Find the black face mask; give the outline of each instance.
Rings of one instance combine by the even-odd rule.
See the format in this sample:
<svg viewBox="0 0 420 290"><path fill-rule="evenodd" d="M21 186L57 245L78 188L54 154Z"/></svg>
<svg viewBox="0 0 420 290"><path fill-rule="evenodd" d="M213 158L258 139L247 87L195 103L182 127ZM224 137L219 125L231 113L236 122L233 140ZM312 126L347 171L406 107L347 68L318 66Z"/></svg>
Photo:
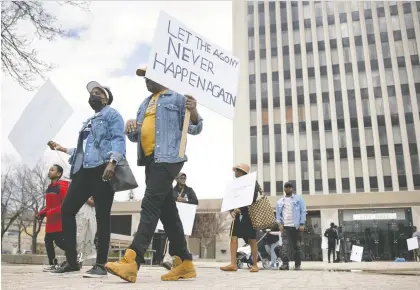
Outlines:
<svg viewBox="0 0 420 290"><path fill-rule="evenodd" d="M101 98L100 96L91 94L89 99L89 103L92 109L96 111L98 111L102 109L105 105L101 103Z"/></svg>

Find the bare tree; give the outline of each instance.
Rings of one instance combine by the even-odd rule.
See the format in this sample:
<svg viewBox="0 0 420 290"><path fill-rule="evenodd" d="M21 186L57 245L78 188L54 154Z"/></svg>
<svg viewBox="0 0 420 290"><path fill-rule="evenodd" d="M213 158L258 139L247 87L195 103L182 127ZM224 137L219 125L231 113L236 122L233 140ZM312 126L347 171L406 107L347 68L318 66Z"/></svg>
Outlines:
<svg viewBox="0 0 420 290"><path fill-rule="evenodd" d="M225 232L229 229L229 224L226 218L228 214L224 213L201 213L196 215L195 222L193 229L192 237L200 238L201 246L204 250L204 259L207 255L208 248L213 241L220 235Z"/></svg>
<svg viewBox="0 0 420 290"><path fill-rule="evenodd" d="M3 156L2 159L1 186L1 239L4 235L20 216L25 208L26 205L23 196L23 192L17 188L16 177L16 169L14 165L14 161L8 156Z"/></svg>
<svg viewBox="0 0 420 290"><path fill-rule="evenodd" d="M47 175L47 171L45 165L46 164L38 163L34 169L30 170L26 167L22 166L18 173L19 178L20 182L19 184L23 191L25 195L27 207L27 210L31 212L32 216L32 220L29 224L25 223L22 224L25 233L32 238L32 251L35 255L37 251L37 238L42 226L43 219L38 219L36 215L45 205L45 193L48 186L49 181ZM33 227L31 231L27 231L29 227Z"/></svg>
<svg viewBox="0 0 420 290"><path fill-rule="evenodd" d="M44 78L45 73L50 71L54 66L40 59L39 59L37 50L31 48L31 43L33 39L29 39L18 31L18 24L27 21L35 28L35 37L40 40L44 39L49 41L53 41L68 34L68 30L63 29L59 23L57 18L46 9L44 1L1 1L1 50L2 70L26 90L31 90L36 89L32 84L37 76ZM88 9L88 2L84 1L64 1L56 3L60 5L69 5L79 7L86 10Z"/></svg>

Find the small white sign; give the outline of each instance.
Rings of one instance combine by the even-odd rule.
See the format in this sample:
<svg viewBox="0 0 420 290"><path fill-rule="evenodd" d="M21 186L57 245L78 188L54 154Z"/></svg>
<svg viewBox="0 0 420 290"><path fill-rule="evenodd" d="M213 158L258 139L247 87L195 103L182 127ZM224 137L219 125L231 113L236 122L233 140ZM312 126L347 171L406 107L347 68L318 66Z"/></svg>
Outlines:
<svg viewBox="0 0 420 290"><path fill-rule="evenodd" d="M326 237L322 237L321 249L327 250L328 248L328 239Z"/></svg>
<svg viewBox="0 0 420 290"><path fill-rule="evenodd" d="M356 262L361 262L363 254L363 252L364 248L360 246L354 245L352 245L351 256L350 255L350 260Z"/></svg>
<svg viewBox="0 0 420 290"><path fill-rule="evenodd" d="M407 246L409 251L412 250L418 249L419 247L418 239L417 237L413 237L408 239L407 240Z"/></svg>
<svg viewBox="0 0 420 290"><path fill-rule="evenodd" d="M192 233L196 213L197 205L178 202L176 202L176 207L177 205L179 215L183 226L184 232L185 235L190 236ZM164 230L163 224L162 223L160 219L159 220L155 232L157 232L157 230Z"/></svg>
<svg viewBox="0 0 420 290"><path fill-rule="evenodd" d="M339 252L340 250L340 242L339 240L336 246L336 252Z"/></svg>
<svg viewBox="0 0 420 290"><path fill-rule="evenodd" d="M373 213L371 214L353 214L353 220L390 220L397 219L397 214L395 213Z"/></svg>
<svg viewBox="0 0 420 290"><path fill-rule="evenodd" d="M68 120L73 112L73 109L52 82L51 80L47 80L43 86L38 91L28 105L27 105L18 121L16 123L9 135L9 139L12 144L20 155L23 161L28 167L32 168L37 164L38 159L42 157L47 148L47 142L53 139L67 120Z"/></svg>
<svg viewBox="0 0 420 290"><path fill-rule="evenodd" d="M229 210L243 207L252 204L254 196L257 177L257 172L253 172L240 177L233 180L228 183L225 190L223 201L222 200L221 213Z"/></svg>
<svg viewBox="0 0 420 290"><path fill-rule="evenodd" d="M181 94L189 94L195 97L198 103L229 119L233 119L239 76L240 61L230 53L195 32L173 17L161 10L157 23L147 67L146 77L164 86Z"/></svg>

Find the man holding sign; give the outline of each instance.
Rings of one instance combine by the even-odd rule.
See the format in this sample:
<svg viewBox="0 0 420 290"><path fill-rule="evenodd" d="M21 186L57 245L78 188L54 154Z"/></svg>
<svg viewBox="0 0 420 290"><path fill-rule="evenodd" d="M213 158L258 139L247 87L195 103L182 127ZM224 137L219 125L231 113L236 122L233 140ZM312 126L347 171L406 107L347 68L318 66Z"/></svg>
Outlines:
<svg viewBox="0 0 420 290"><path fill-rule="evenodd" d="M188 128L188 134L197 135L202 131L203 121L197 111L195 98L188 96L184 96L168 89L162 85L155 82L145 77L147 88L152 94L143 101L138 111L137 119L127 121L126 128L126 133L130 141L138 143L138 156L137 165L145 166L146 184L146 189L141 208L141 217L137 232L131 245L126 251L124 256L120 261L106 264L107 271L129 282L135 283L140 263L144 263L144 255L149 246L159 219L161 220L175 255L181 258L182 263L161 277L164 282L197 277L192 260L192 256L188 251L182 223L173 196L172 184L187 160L185 156L179 157L182 131L186 110L190 111L190 120ZM146 67L136 70L136 75L144 77L146 73Z"/></svg>

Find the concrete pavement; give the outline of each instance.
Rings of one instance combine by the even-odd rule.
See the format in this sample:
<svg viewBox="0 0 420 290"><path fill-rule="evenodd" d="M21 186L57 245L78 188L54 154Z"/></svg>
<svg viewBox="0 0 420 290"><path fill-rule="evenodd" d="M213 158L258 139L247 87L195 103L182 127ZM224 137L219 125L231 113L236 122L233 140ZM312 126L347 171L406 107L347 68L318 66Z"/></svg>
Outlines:
<svg viewBox="0 0 420 290"><path fill-rule="evenodd" d="M316 270L290 271L282 272L275 270L262 270L258 273L250 273L246 268L233 273L221 272L217 267L204 267L199 264L197 268L198 278L191 280L172 282L161 282L159 277L167 271L159 267L141 267L137 283L130 284L110 275L104 279L84 279L79 275L67 277L58 277L41 271L43 266L37 265L16 265L2 264L1 269L2 276L1 288L5 290L32 289L58 289L62 290L77 289L99 289L103 290L112 289L192 289L280 289L350 289L358 290L363 289L378 289L382 290L389 289L418 289L420 278L416 276L384 275L376 274L364 274L364 272L335 272ZM84 267L81 274L90 268Z"/></svg>

